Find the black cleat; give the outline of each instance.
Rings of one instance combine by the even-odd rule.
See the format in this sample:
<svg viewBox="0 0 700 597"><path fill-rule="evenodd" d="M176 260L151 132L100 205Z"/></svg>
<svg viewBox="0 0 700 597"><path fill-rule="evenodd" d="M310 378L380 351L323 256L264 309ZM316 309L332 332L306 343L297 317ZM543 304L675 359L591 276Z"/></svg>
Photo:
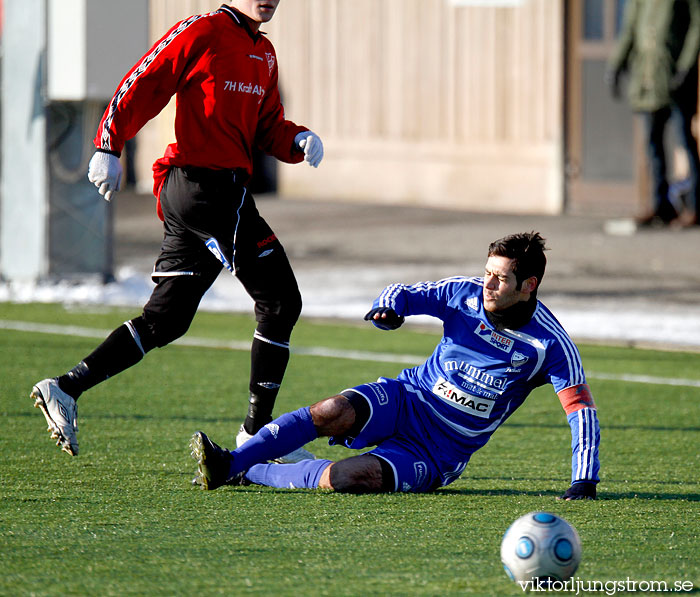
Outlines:
<svg viewBox="0 0 700 597"><path fill-rule="evenodd" d="M228 476L233 458L230 452L222 448L210 440L202 431L196 431L190 441L191 456L197 461L197 471L192 483L199 486L205 490L213 490L225 485L241 485L250 484L244 478L244 471L233 476Z"/></svg>

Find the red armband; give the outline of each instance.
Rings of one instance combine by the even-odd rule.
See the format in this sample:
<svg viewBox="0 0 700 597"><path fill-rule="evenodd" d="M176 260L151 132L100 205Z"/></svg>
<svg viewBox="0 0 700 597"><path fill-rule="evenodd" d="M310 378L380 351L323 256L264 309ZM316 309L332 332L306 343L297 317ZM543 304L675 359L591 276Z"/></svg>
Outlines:
<svg viewBox="0 0 700 597"><path fill-rule="evenodd" d="M558 396L563 407L567 415L573 412L586 408L596 408L591 392L587 384L582 384L569 387L559 392Z"/></svg>

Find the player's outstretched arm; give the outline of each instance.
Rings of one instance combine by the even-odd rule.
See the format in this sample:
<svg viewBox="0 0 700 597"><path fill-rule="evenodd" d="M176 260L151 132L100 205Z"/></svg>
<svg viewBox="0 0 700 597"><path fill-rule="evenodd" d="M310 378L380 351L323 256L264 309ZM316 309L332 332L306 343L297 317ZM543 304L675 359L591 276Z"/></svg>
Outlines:
<svg viewBox="0 0 700 597"><path fill-rule="evenodd" d="M588 385L584 383L569 387L559 392L558 396L567 415L567 420L571 429L572 468L571 487L559 498L566 500L596 499L596 485L599 480L599 460L598 455L600 439L600 431L595 404Z"/></svg>

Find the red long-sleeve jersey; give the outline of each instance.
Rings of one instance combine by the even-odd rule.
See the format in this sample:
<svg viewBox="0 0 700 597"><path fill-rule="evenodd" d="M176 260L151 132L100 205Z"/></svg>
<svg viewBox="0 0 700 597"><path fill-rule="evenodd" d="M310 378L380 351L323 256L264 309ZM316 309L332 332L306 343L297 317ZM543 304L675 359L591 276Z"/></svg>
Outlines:
<svg viewBox="0 0 700 597"><path fill-rule="evenodd" d="M257 147L283 161L294 164L303 160L303 153L294 145L294 136L308 129L285 119L278 87L278 69L275 51L271 42L260 33L253 33L238 12L226 5L211 13L192 16L174 25L126 75L119 85L102 118L94 142L98 149L120 153L125 143L166 106L172 96L176 94L175 142L168 146L163 157L154 163L154 194L158 197L168 169L173 166L191 166L215 169L243 169L252 174L252 150Z"/></svg>

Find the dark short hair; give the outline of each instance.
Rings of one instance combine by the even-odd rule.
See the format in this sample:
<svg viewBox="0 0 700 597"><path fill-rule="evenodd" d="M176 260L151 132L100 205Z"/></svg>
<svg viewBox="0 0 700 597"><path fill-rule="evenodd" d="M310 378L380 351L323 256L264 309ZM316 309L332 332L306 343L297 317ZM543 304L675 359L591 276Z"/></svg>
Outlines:
<svg viewBox="0 0 700 597"><path fill-rule="evenodd" d="M545 239L537 232L533 231L528 233L520 233L509 235L491 243L488 249L488 256L498 256L514 259L513 268L519 288L524 280L534 276L537 280L536 292L543 278L546 266L545 245Z"/></svg>

